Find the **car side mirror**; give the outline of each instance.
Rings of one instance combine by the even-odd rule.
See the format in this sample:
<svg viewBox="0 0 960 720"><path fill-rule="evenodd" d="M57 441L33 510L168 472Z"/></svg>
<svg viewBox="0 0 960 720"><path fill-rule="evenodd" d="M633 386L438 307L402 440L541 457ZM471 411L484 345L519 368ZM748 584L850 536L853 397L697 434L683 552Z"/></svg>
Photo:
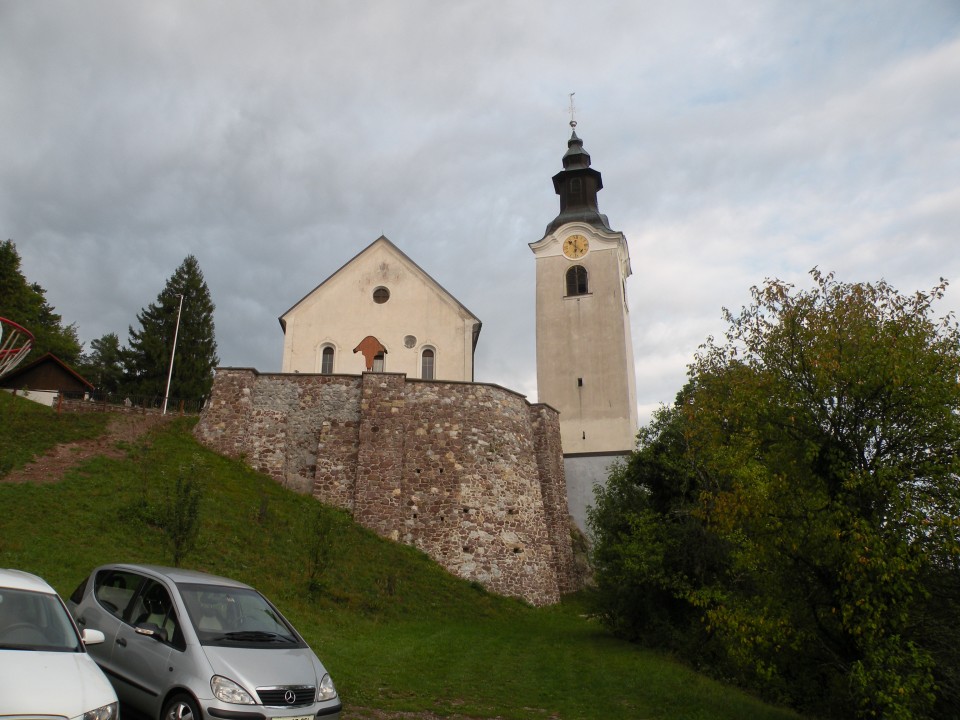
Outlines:
<svg viewBox="0 0 960 720"><path fill-rule="evenodd" d="M103 632L95 629L83 629L81 636L84 645L93 645L105 642L105 636Z"/></svg>
<svg viewBox="0 0 960 720"><path fill-rule="evenodd" d="M168 639L166 630L153 623L144 622L137 625L134 628L137 633L143 635L166 642Z"/></svg>

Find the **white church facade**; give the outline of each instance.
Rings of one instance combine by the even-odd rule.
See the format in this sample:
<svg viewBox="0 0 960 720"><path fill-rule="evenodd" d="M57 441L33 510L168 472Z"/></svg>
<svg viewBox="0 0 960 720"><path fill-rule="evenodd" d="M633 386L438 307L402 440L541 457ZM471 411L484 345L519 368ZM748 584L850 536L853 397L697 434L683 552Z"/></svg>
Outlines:
<svg viewBox="0 0 960 720"><path fill-rule="evenodd" d="M474 354L481 327L481 321L467 309L386 237L381 236L305 296L279 318L284 334L282 373L359 374L366 371L402 373L411 378L430 380L474 381Z"/></svg>

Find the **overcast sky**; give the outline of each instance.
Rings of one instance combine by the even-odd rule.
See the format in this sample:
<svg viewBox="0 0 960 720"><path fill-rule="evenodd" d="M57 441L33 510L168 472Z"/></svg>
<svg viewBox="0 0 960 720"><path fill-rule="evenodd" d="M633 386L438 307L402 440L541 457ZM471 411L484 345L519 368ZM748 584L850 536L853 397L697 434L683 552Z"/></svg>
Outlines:
<svg viewBox="0 0 960 720"><path fill-rule="evenodd" d="M599 207L628 239L634 275L628 282L641 421L679 390L698 344L723 332L722 307L738 309L749 300L749 288L775 276L808 288L814 265L846 281L887 280L902 291L928 290L943 276L953 282L940 311L960 309L960 3L956 0L735 0L566 0L56 1L0 0L0 236L15 241L27 279L44 287L48 300L86 343L114 331L124 344L140 310L152 302L187 254L196 255L213 297L220 364L278 372L283 352L279 315L383 233L484 322L476 357L476 379L516 389L535 401L534 258L527 244L539 240L560 207L552 185L569 137L568 95L575 91L577 131L604 180Z"/></svg>

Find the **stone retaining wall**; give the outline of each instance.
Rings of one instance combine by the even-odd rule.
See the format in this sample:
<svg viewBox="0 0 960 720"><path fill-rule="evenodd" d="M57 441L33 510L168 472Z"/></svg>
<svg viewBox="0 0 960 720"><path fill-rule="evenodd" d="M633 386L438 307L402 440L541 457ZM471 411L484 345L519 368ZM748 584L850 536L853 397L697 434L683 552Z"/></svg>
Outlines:
<svg viewBox="0 0 960 720"><path fill-rule="evenodd" d="M523 396L492 384L411 380L402 374L366 373L361 376L289 374L261 374L252 369L219 368L210 402L194 432L201 442L229 456L238 457L287 486L352 512L356 520L383 536L418 547L457 576L479 582L492 591L521 598L536 605L558 602L560 594L576 589L557 411L545 405L530 405Z"/></svg>

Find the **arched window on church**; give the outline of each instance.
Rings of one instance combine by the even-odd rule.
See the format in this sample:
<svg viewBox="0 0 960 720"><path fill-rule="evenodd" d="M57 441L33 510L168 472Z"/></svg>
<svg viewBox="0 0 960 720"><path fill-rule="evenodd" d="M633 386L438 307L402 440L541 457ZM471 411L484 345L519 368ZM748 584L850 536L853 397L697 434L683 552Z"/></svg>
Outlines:
<svg viewBox="0 0 960 720"><path fill-rule="evenodd" d="M334 348L328 345L328 346L323 347L321 357L321 374L332 374L334 371Z"/></svg>
<svg viewBox="0 0 960 720"><path fill-rule="evenodd" d="M567 296L571 296L584 295L588 293L588 275L586 270L583 266L577 265L570 268L566 274L566 292Z"/></svg>
<svg viewBox="0 0 960 720"><path fill-rule="evenodd" d="M385 353L381 351L376 354L373 361L372 371L376 373L380 373L384 372L385 362Z"/></svg>
<svg viewBox="0 0 960 720"><path fill-rule="evenodd" d="M431 348L425 348L421 354L421 378L425 380L433 380L435 377L435 351Z"/></svg>

